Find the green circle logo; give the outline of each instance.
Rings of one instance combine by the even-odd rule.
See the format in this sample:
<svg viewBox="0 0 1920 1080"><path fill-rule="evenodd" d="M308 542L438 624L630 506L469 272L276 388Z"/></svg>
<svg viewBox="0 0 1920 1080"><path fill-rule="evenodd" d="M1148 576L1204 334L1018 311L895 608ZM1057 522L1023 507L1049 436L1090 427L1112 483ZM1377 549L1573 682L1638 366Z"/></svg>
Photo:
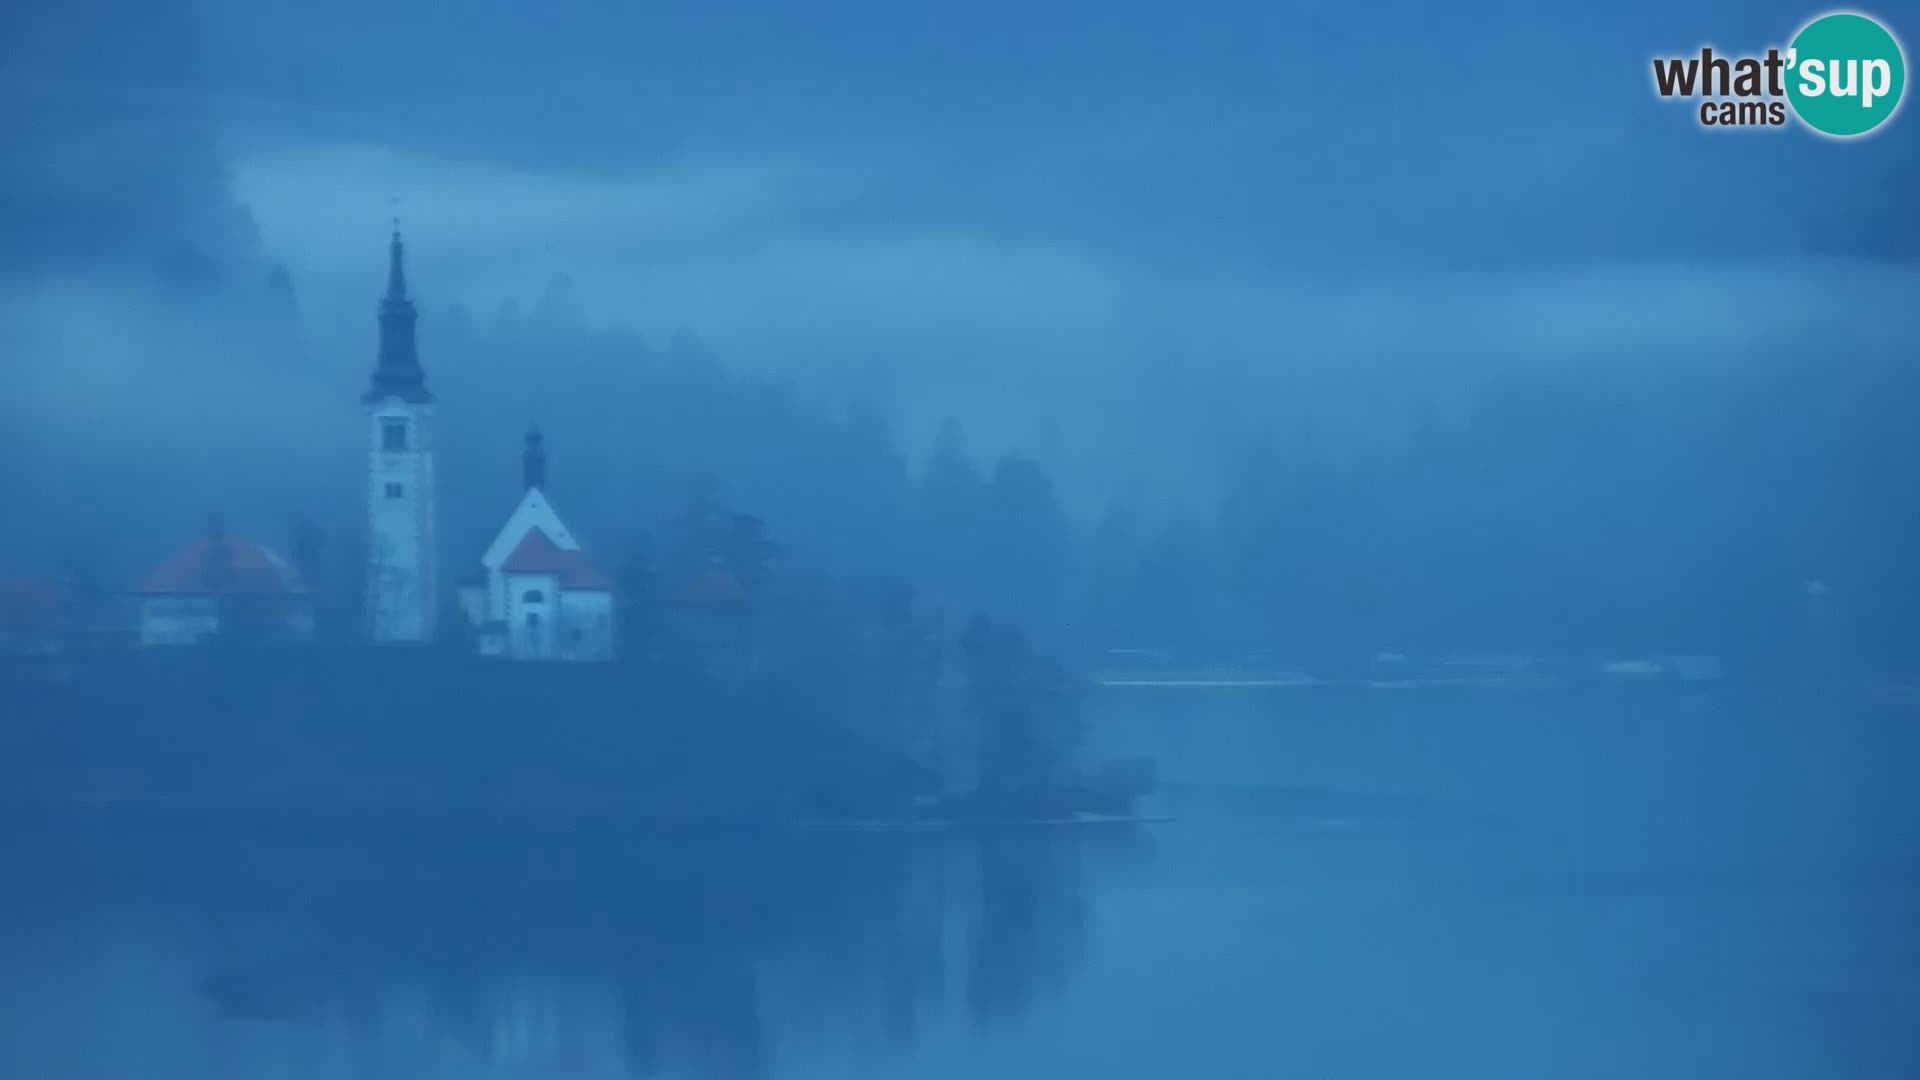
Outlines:
<svg viewBox="0 0 1920 1080"><path fill-rule="evenodd" d="M1795 113L1811 128L1830 136L1849 137L1865 134L1886 121L1898 107L1904 86L1904 58L1897 40L1878 22L1858 14L1842 13L1821 16L1802 29L1792 42L1788 54L1789 77L1788 96Z"/></svg>

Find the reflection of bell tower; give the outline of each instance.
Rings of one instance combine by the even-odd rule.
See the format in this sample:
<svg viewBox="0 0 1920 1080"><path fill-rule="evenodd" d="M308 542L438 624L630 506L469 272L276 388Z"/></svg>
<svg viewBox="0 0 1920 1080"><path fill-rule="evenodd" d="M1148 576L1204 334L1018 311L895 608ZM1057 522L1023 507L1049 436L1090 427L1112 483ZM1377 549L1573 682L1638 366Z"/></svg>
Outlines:
<svg viewBox="0 0 1920 1080"><path fill-rule="evenodd" d="M432 640L436 613L435 516L433 453L433 396L427 391L415 344L416 309L407 294L402 243L397 224L391 240L388 286L379 311L379 352L369 388L363 396L368 425L368 498L367 634L374 643L417 643Z"/></svg>

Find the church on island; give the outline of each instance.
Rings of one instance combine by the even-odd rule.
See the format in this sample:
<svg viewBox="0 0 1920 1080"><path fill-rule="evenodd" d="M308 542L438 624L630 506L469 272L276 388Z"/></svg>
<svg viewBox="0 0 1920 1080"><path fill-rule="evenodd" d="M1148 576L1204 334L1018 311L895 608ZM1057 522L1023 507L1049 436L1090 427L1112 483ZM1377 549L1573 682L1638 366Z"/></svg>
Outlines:
<svg viewBox="0 0 1920 1080"><path fill-rule="evenodd" d="M558 512L546 490L546 454L538 429L527 432L523 460L524 493L470 573L459 582L456 608L442 608L436 503L435 397L428 388L416 345L417 311L408 293L402 240L397 227L390 241L387 288L380 302L378 357L362 401L366 425L365 639L372 644L427 645L454 628L438 626L443 611L456 611L480 655L515 661L605 662L615 657L614 587ZM312 640L314 629L312 590L289 561L263 546L215 527L136 586L139 643L146 645L187 645L234 629L238 620L282 640Z"/></svg>
<svg viewBox="0 0 1920 1080"><path fill-rule="evenodd" d="M538 430L528 432L524 457L525 493L481 558L479 567L460 587L460 607L474 632L480 654L522 660L604 661L613 658L613 587L582 548L545 494L545 454Z"/></svg>

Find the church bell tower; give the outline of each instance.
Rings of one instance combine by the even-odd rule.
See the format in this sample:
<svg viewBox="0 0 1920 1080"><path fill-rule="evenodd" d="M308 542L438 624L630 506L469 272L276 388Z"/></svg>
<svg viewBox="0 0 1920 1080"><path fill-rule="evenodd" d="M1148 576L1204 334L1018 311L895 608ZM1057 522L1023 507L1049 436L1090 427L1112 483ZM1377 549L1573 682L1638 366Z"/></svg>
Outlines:
<svg viewBox="0 0 1920 1080"><path fill-rule="evenodd" d="M390 244L387 288L379 309L379 351L369 388L362 397L367 425L367 636L374 643L417 644L433 640L437 612L433 405L415 347L416 310L406 290L403 243L396 223Z"/></svg>

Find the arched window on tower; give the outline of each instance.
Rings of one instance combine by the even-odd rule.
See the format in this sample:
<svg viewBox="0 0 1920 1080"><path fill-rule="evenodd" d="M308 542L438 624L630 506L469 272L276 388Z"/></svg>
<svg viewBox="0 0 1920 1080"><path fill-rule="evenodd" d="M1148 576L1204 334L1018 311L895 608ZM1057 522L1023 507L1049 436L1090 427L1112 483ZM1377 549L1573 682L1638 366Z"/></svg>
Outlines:
<svg viewBox="0 0 1920 1080"><path fill-rule="evenodd" d="M532 589L524 591L522 599L522 603L540 603L544 602L544 593L540 590Z"/></svg>
<svg viewBox="0 0 1920 1080"><path fill-rule="evenodd" d="M407 450L407 426L404 420L389 419L384 421L382 425L382 450L390 452Z"/></svg>

